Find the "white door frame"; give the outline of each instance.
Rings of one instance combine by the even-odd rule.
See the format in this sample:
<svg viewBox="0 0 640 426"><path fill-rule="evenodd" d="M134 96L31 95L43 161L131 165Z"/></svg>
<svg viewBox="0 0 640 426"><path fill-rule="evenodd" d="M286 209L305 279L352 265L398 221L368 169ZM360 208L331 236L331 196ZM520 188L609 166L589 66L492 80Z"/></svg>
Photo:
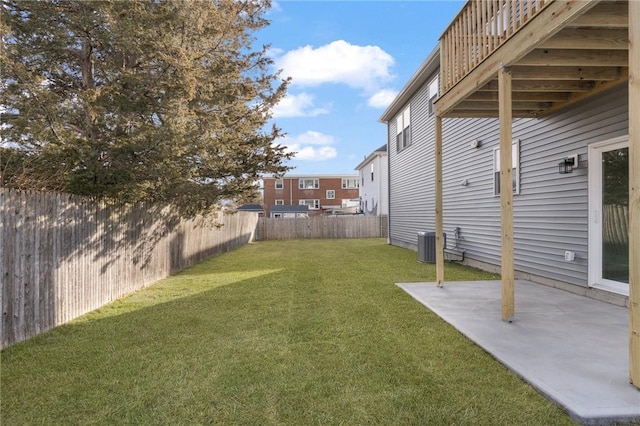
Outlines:
<svg viewBox="0 0 640 426"><path fill-rule="evenodd" d="M627 284L602 278L602 180L602 152L628 147L630 142L627 135L591 144L588 147L588 203L589 207L588 220L588 286L627 296L629 295L629 285Z"/></svg>

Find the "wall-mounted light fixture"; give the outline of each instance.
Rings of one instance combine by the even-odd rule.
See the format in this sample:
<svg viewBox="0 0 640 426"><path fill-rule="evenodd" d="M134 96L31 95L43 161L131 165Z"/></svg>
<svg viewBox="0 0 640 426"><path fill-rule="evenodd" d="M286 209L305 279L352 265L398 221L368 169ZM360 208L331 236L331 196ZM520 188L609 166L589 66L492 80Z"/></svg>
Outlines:
<svg viewBox="0 0 640 426"><path fill-rule="evenodd" d="M574 169L578 168L578 154L573 155L565 158L558 164L559 170L559 174L565 174L572 173Z"/></svg>
<svg viewBox="0 0 640 426"><path fill-rule="evenodd" d="M471 141L469 145L471 149L479 148L481 144L481 141L478 139L474 139L476 140Z"/></svg>

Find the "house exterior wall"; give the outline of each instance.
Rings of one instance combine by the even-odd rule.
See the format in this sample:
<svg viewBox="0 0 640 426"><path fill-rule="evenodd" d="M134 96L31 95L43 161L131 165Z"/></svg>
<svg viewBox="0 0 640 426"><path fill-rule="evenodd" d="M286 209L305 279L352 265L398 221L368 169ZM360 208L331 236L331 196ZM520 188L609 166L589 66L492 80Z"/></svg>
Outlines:
<svg viewBox="0 0 640 426"><path fill-rule="evenodd" d="M359 195L360 199L360 208L365 215L388 215L388 164L386 152L376 151L358 166L360 181Z"/></svg>
<svg viewBox="0 0 640 426"><path fill-rule="evenodd" d="M434 126L435 116L430 116L428 110L429 82L416 92L409 102L411 114L412 144L398 153L396 142L396 119L390 120L388 127L389 194L389 241L393 244L417 250L417 233L421 231L433 231L435 227L435 210L434 191L435 187L434 172L434 139L435 131Z"/></svg>
<svg viewBox="0 0 640 426"><path fill-rule="evenodd" d="M276 204L276 200L282 200L284 205L299 205L300 200L319 200L319 208L315 209L309 208L309 216L315 216L324 214L332 210L342 207L342 200L357 200L359 195L359 188L345 189L341 188L343 179L352 179L359 183L358 175L354 174L349 175L332 176L320 175L291 175L282 177L283 185L282 189L275 189L276 178L272 177L263 177L263 194L266 213L266 217L270 217L269 206ZM318 179L319 187L316 189L299 189L299 179ZM335 198L331 199L327 198L327 191L335 191Z"/></svg>
<svg viewBox="0 0 640 426"><path fill-rule="evenodd" d="M589 144L628 134L628 97L626 87L622 86L549 116L538 119L515 119L513 125L513 138L520 141L520 193L514 195L514 251L516 272L586 287L588 270L588 176L587 149ZM499 144L499 124L497 119L443 119L443 205L444 227L449 249L454 245L454 228L460 227L459 248L464 249L466 258L489 265L500 265L500 196L494 196L493 181L493 151ZM396 151L393 141L396 133L394 120L389 122L390 148L390 240L391 244L416 249L417 232L435 230L434 175L434 116L428 116L428 85L424 85L410 100L413 138L411 146L400 152ZM580 167L571 174L558 175L558 164L561 159L578 153ZM575 251L575 262L564 261L564 251ZM480 146L473 149L471 142L480 140Z"/></svg>

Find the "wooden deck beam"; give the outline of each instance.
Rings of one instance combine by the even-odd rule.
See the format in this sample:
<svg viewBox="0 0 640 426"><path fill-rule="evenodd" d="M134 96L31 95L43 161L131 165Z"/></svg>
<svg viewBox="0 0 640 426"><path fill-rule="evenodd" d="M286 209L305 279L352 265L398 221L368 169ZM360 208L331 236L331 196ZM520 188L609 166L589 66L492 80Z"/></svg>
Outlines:
<svg viewBox="0 0 640 426"><path fill-rule="evenodd" d="M592 80L605 81L617 80L622 74L626 74L627 70L623 68L614 66L594 67L575 66L573 67L543 67L545 68L526 66L512 66L512 80L529 80L533 81L537 80L584 81Z"/></svg>
<svg viewBox="0 0 640 426"><path fill-rule="evenodd" d="M593 82L589 81L574 81L552 80L514 80L512 84L512 90L515 92L589 92L594 89L595 86ZM498 91L498 85L497 81L490 81L478 89L478 91Z"/></svg>
<svg viewBox="0 0 640 426"><path fill-rule="evenodd" d="M553 113L561 109L565 108L569 105L592 96L596 94L610 89L626 82L628 78L628 73L624 73L618 80L613 81L609 81L599 82L595 84L593 90L587 93L583 92L576 92L571 94L567 102L554 105L543 112L541 116L545 116Z"/></svg>
<svg viewBox="0 0 640 426"><path fill-rule="evenodd" d="M588 13L578 17L567 26L572 27L587 27L610 28L626 28L628 24L628 14L627 5L624 3L616 3L607 1L603 1L595 6Z"/></svg>
<svg viewBox="0 0 640 426"><path fill-rule="evenodd" d="M536 49L518 61L518 65L547 67L552 66L573 66L577 67L598 66L619 66L624 67L628 66L628 56L627 51L621 50L597 50L563 49L559 50L553 49Z"/></svg>
<svg viewBox="0 0 640 426"><path fill-rule="evenodd" d="M640 170L638 166L640 162L640 2L634 1L628 1L629 29L629 166L629 227L629 248L630 252L629 267L629 305L630 327L629 357L630 363L630 382L640 389Z"/></svg>
<svg viewBox="0 0 640 426"><path fill-rule="evenodd" d="M601 49L610 50L614 49L623 50L626 52L628 43L626 28L616 29L607 29L601 28L595 31L591 28L566 28L552 38L542 43L539 47L543 49L565 49L569 48L574 49Z"/></svg>
<svg viewBox="0 0 640 426"><path fill-rule="evenodd" d="M569 100L569 92L514 92L512 94L512 98L514 102L518 101L533 102L565 102ZM466 101L481 102L498 102L498 92L483 91L479 91L467 97Z"/></svg>
<svg viewBox="0 0 640 426"><path fill-rule="evenodd" d="M457 107L462 110L472 111L475 110L498 110L499 108L498 101L490 102L492 101L463 101ZM542 111L552 106L550 102L522 101L519 102L513 102L512 106L512 110L526 110L524 111L537 110Z"/></svg>
<svg viewBox="0 0 640 426"><path fill-rule="evenodd" d="M457 109L451 113L448 118L499 118L499 111L495 110L485 110L481 111L477 110L461 110ZM512 118L535 118L539 117L543 115L543 113L539 111L526 111L514 111L512 114Z"/></svg>

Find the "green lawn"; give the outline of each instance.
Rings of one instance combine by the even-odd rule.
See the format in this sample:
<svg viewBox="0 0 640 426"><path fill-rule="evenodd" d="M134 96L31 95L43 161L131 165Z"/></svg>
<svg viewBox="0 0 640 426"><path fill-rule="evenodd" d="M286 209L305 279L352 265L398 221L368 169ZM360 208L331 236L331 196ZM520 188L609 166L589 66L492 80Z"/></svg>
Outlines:
<svg viewBox="0 0 640 426"><path fill-rule="evenodd" d="M216 424L357 425L361 424L464 425L550 425L573 424L566 414L509 372L496 361L393 284L397 282L434 281L436 267L416 262L416 252L386 245L384 240L310 240L259 242L209 260L48 333L4 350L1 355L1 425L39 424ZM496 279L494 275L452 264L446 264L447 280Z"/></svg>

